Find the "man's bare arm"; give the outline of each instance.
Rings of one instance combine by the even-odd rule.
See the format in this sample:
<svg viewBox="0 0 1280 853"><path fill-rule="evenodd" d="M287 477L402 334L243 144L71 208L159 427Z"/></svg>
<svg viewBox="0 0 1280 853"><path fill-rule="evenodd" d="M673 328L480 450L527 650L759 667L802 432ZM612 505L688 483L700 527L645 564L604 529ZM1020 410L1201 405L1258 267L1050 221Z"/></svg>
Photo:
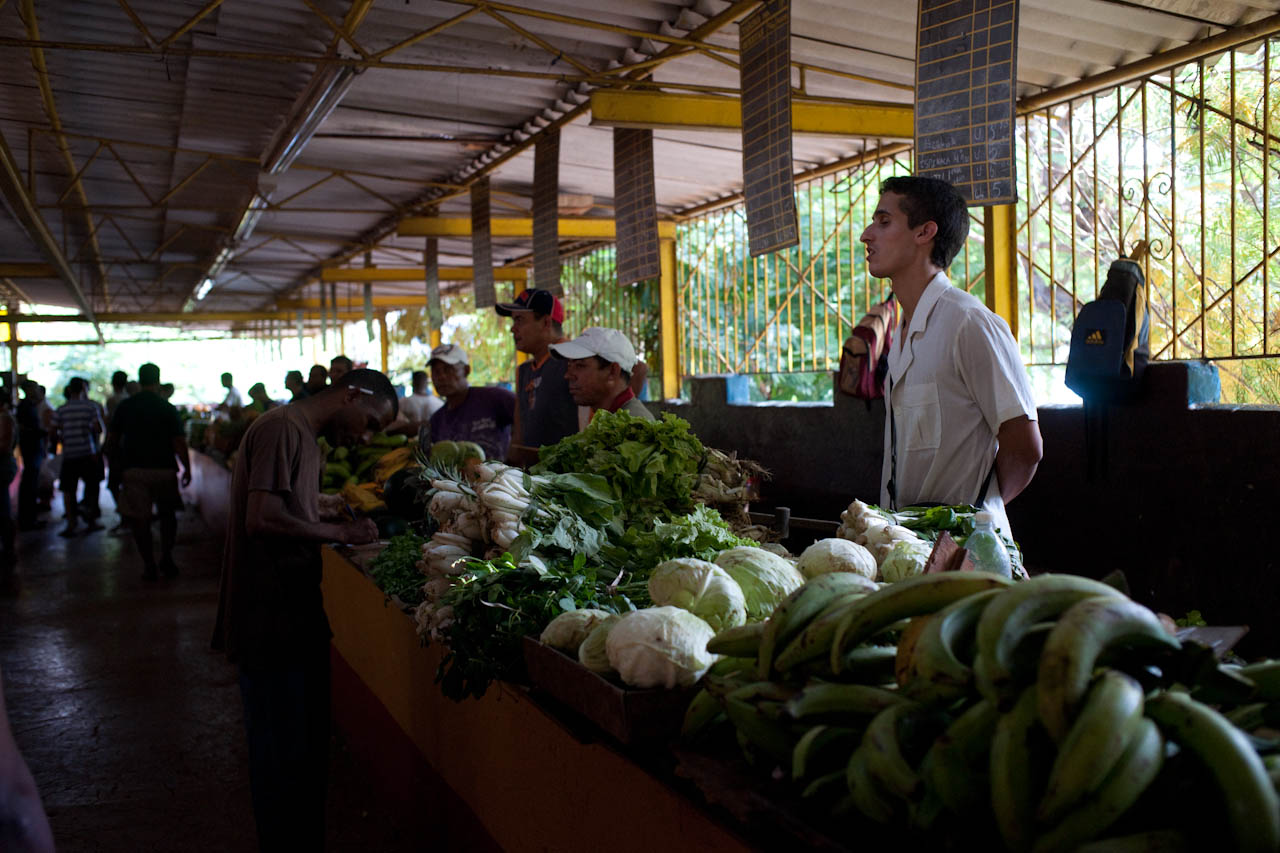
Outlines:
<svg viewBox="0 0 1280 853"><path fill-rule="evenodd" d="M1023 415L1002 423L997 434L999 447L996 458L997 477L1003 501L1007 504L1019 495L1032 480L1042 457L1043 445L1037 422Z"/></svg>
<svg viewBox="0 0 1280 853"><path fill-rule="evenodd" d="M246 515L246 528L249 534L288 537L317 542L338 542L346 544L362 544L376 540L378 536L376 525L370 519L350 520L342 523L326 522L313 523L292 514L279 494L255 489L249 493Z"/></svg>

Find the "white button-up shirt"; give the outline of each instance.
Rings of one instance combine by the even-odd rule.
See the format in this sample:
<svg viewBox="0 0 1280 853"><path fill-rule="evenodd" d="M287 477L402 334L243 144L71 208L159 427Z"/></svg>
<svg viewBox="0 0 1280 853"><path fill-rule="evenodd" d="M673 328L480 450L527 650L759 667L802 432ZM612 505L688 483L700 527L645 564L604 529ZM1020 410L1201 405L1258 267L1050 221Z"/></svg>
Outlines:
<svg viewBox="0 0 1280 853"><path fill-rule="evenodd" d="M996 458L998 429L1003 422L1024 415L1036 421L1037 413L1028 377L1008 324L972 295L953 286L941 271L927 285L904 333L900 320L889 356L889 391L893 418L886 417L881 505L889 506L888 483L892 468L894 433L896 428L896 490L898 507L921 502L972 504ZM995 525L1012 536L997 481L993 475L981 506L995 514Z"/></svg>

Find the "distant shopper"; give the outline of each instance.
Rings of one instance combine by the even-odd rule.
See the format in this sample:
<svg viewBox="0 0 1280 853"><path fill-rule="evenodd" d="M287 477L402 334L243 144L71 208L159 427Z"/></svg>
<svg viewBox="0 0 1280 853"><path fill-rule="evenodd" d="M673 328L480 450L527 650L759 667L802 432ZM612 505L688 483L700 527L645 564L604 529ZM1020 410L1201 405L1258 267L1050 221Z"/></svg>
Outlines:
<svg viewBox="0 0 1280 853"><path fill-rule="evenodd" d="M328 372L327 368L319 364L311 366L308 377L304 387L308 395L316 395L326 389L328 378Z"/></svg>
<svg viewBox="0 0 1280 853"><path fill-rule="evenodd" d="M18 445L22 458L22 470L18 494L18 527L22 530L36 529L44 524L38 520L38 495L40 471L47 454L47 440L49 424L44 418L41 405L44 401L44 387L33 380L27 379L20 384L24 397L17 407Z"/></svg>
<svg viewBox="0 0 1280 853"><path fill-rule="evenodd" d="M263 383L259 382L249 388L249 395L251 402L245 407L245 411L257 414L262 414L271 409L276 407L277 403L269 397Z"/></svg>
<svg viewBox="0 0 1280 853"><path fill-rule="evenodd" d="M177 525L176 514L181 502L176 472L180 463L182 486L189 485L191 478L189 452L176 409L159 395L160 371L158 366L147 362L139 370L140 391L120 404L109 427L107 446L123 467L120 512L129 522L144 565L143 580L157 580L157 568L170 578L179 571L173 559ZM160 521L161 557L158 568L153 549L151 515L153 504Z"/></svg>
<svg viewBox="0 0 1280 853"><path fill-rule="evenodd" d="M549 345L566 340L563 331L564 310L560 300L547 290L534 289L521 292L512 303L498 304L495 309L499 315L512 317L511 332L516 349L533 357L518 366L515 387L517 398L516 418L512 433L510 458L513 464L528 465L536 462L538 447L553 444L579 430L578 409L569 393L565 372L565 362L550 357Z"/></svg>
<svg viewBox="0 0 1280 853"><path fill-rule="evenodd" d="M444 405L444 401L430 391L430 375L425 371L414 371L411 378L412 392L400 401L400 412L402 417L408 424L413 434L417 434L417 428L429 422L430 417Z"/></svg>
<svg viewBox="0 0 1280 853"><path fill-rule="evenodd" d="M228 391L222 402L215 407L216 411L233 419L239 416L240 411L244 406L244 399L242 393L234 386L232 373L222 373L220 380L223 387Z"/></svg>
<svg viewBox="0 0 1280 853"><path fill-rule="evenodd" d="M444 404L429 419L432 441L471 441L481 446L489 458L503 460L507 455L515 409L515 398L511 391L492 387L474 387L469 385L470 364L466 350L455 344L443 344L432 351L429 365L432 382L438 395L444 399Z"/></svg>
<svg viewBox="0 0 1280 853"><path fill-rule="evenodd" d="M330 383L336 383L343 376L352 370L354 365L351 359L344 355L338 355L331 360L328 373Z"/></svg>
<svg viewBox="0 0 1280 853"><path fill-rule="evenodd" d="M6 711L2 683L0 683L0 851L7 853L53 853L55 848L51 828L32 775L13 738Z"/></svg>
<svg viewBox="0 0 1280 853"><path fill-rule="evenodd" d="M291 394L291 402L301 399L309 395L305 387L306 386L300 370L289 370L286 374L284 382L286 388Z"/></svg>
<svg viewBox="0 0 1280 853"><path fill-rule="evenodd" d="M113 373L111 380L112 386L112 392L106 400L106 418L108 422L114 415L116 407L130 395L127 389L128 381L127 374L123 371L118 370Z"/></svg>
<svg viewBox="0 0 1280 853"><path fill-rule="evenodd" d="M571 341L553 344L549 347L553 355L566 362L566 374L569 389L575 404L591 408L592 417L598 409L613 412L624 410L635 417L653 421L653 416L630 388L631 372L637 362L634 346L620 330L592 326Z"/></svg>
<svg viewBox="0 0 1280 853"><path fill-rule="evenodd" d="M86 520L88 532L103 529L96 521L100 515L99 502L100 483L103 477L102 458L100 454L102 437L105 430L101 408L85 396L85 387L81 379L72 379L65 391L66 403L57 409L50 434L52 443L62 444L62 460L59 482L63 496L67 522L60 534L66 538L76 534L81 516ZM83 500L76 500L79 482L84 482Z"/></svg>
<svg viewBox="0 0 1280 853"><path fill-rule="evenodd" d="M356 445L367 431L379 431L393 420L398 410L396 392L385 376L374 370L351 370L325 392L267 412L253 421L242 440L231 483L231 512L224 551L218 611L212 645L239 666L247 732L251 788L260 849L265 851L322 850L324 845L324 812L329 751L330 701L330 631L321 594L321 544L328 542L361 544L377 540L377 528L370 519L349 519L343 499L318 491L324 464L316 439L322 435L332 447Z"/></svg>

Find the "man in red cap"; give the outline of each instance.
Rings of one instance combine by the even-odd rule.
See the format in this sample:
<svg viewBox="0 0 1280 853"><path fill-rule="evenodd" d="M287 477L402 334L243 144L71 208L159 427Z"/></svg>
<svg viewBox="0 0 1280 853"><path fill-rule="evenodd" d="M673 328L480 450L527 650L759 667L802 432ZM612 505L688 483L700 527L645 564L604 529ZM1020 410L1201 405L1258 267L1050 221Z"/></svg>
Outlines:
<svg viewBox="0 0 1280 853"><path fill-rule="evenodd" d="M495 309L499 315L512 317L511 333L517 350L533 357L518 366L515 387L517 401L508 459L513 465L527 466L537 461L538 447L553 444L579 430L578 408L569 391L566 375L566 361L550 358L550 344L566 341L563 330L564 310L561 301L547 290L535 289L521 292L512 303L499 303Z"/></svg>

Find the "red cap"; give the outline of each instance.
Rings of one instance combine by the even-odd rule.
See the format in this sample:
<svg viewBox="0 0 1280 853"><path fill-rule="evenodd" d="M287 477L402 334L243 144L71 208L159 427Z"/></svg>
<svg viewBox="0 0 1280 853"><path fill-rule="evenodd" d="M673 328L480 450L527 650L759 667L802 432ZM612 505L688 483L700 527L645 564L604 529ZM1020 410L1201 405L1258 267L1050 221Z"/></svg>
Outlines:
<svg viewBox="0 0 1280 853"><path fill-rule="evenodd" d="M549 291L540 289L524 290L510 303L499 303L494 307L498 314L504 316L511 316L513 312L522 311L530 311L543 315L550 315L554 323L562 324L564 320L564 309L560 300Z"/></svg>

